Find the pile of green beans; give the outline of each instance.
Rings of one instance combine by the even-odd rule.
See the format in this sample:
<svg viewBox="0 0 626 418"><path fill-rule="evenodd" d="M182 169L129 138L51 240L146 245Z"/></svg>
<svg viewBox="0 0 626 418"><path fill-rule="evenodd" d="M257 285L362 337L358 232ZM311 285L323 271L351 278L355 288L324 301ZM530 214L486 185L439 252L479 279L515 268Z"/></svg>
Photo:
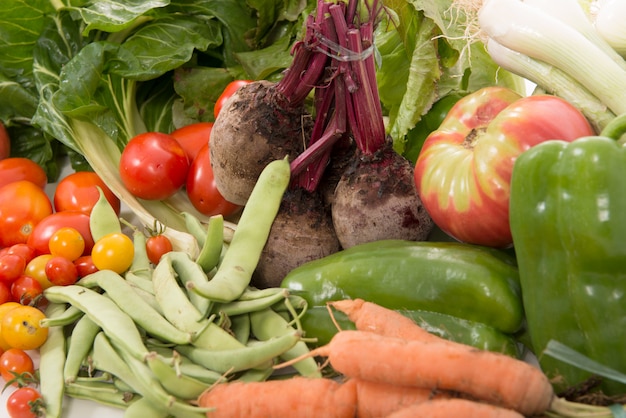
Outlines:
<svg viewBox="0 0 626 418"><path fill-rule="evenodd" d="M257 289L250 286L250 280L289 181L289 165L286 159L269 164L261 175L232 235L225 239L223 218L215 216L204 226L193 215L185 214L189 229L198 241L200 252L195 256L179 251L168 252L155 266L149 262L145 248L146 236L136 228L133 232L135 255L130 269L122 275L109 270L102 270L81 278L75 285L50 287L44 291L49 304L43 325L49 327L49 337L40 350L41 391L46 405L46 417L60 417L65 396L88 399L124 410L124 417L205 417L207 410L194 404L199 395L216 382L234 380L257 381L271 378L275 362L296 358L309 351L298 320L306 308L306 301L281 288ZM93 226L96 236L120 230L120 221L104 199L100 199L92 211ZM311 357L294 364L294 372L308 377L320 377L319 367Z"/></svg>

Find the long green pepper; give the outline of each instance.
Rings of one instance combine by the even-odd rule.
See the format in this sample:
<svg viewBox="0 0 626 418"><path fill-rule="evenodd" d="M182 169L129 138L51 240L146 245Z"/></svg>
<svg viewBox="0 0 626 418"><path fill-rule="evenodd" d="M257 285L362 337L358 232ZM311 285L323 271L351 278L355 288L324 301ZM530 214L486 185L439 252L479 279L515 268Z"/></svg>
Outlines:
<svg viewBox="0 0 626 418"><path fill-rule="evenodd" d="M510 220L519 268L523 300L532 347L548 377L560 377L557 389L580 383L591 374L542 353L552 338L604 365L622 373L626 372L626 353L624 349L626 322L626 196L624 182L626 178L626 149L617 141L626 130L626 114L613 120L599 136L585 137L569 143L555 140L540 144L519 156L515 163L511 181ZM606 381L602 386L606 393L623 393L626 388L616 382Z"/></svg>

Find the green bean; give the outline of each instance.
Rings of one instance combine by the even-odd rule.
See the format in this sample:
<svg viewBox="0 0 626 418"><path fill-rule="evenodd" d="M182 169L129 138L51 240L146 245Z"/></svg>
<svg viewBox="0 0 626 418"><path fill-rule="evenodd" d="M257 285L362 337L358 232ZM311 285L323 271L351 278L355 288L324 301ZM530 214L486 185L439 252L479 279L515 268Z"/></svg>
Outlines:
<svg viewBox="0 0 626 418"><path fill-rule="evenodd" d="M259 382L267 380L274 372L273 367L267 367L263 368L257 368L249 369L243 372L240 376L235 379L236 381L251 382Z"/></svg>
<svg viewBox="0 0 626 418"><path fill-rule="evenodd" d="M69 340L63 372L63 378L66 383L70 383L76 380L81 367L85 359L89 353L96 335L102 328L93 322L89 316L83 315L76 323L73 329Z"/></svg>
<svg viewBox="0 0 626 418"><path fill-rule="evenodd" d="M148 417L153 418L168 418L170 415L168 411L155 405L150 399L142 397L127 407L124 413L123 418L144 418Z"/></svg>
<svg viewBox="0 0 626 418"><path fill-rule="evenodd" d="M266 340L279 336L293 333L294 329L283 317L275 312L271 309L265 309L249 313L251 326L251 330L255 337L261 340ZM314 358L307 357L293 364L293 367L302 375L308 377L321 377L321 372ZM279 356L283 361L291 360L298 357L303 356L309 352L308 346L304 341L300 340L290 349L286 351Z"/></svg>
<svg viewBox="0 0 626 418"><path fill-rule="evenodd" d="M242 212L241 216L231 242L214 277L205 286L193 286L193 290L208 298L217 302L230 302L237 299L245 290L249 284L269 235L271 227L277 214L282 198L290 180L290 172L288 158L270 162L261 173Z"/></svg>
<svg viewBox="0 0 626 418"><path fill-rule="evenodd" d="M201 221L197 217L190 213L186 212L182 212L187 230L196 240L200 248L204 247L207 235L207 231Z"/></svg>
<svg viewBox="0 0 626 418"><path fill-rule="evenodd" d="M209 387L209 385L181 373L171 366L166 363L163 358L156 353L151 353L146 359L147 365L167 392L178 398L186 400L196 399L199 395Z"/></svg>
<svg viewBox="0 0 626 418"><path fill-rule="evenodd" d="M162 315L163 315L162 309L156 299L153 292L148 291L143 287L139 286L131 281L125 279L136 295L153 308L157 312Z"/></svg>
<svg viewBox="0 0 626 418"><path fill-rule="evenodd" d="M295 333L285 335L267 340L260 344L248 345L242 348L230 349L212 350L189 346L177 346L175 349L195 362L215 371L223 373L230 372L237 372L257 367L272 361L272 360L291 348L300 340L301 332L293 332Z"/></svg>
<svg viewBox="0 0 626 418"><path fill-rule="evenodd" d="M216 305L213 310L215 312L221 312L227 315L232 316L249 313L267 308L281 301L284 301L289 295L289 291L286 289L281 289L281 291L265 297L249 300L237 300L230 302Z"/></svg>
<svg viewBox="0 0 626 418"><path fill-rule="evenodd" d="M159 346L148 345L152 351L160 356L163 360L172 365L178 374L179 373L188 376L204 383L211 384L224 379L224 375L214 371L210 370L205 367L193 362L188 358L180 353L170 348Z"/></svg>
<svg viewBox="0 0 626 418"><path fill-rule="evenodd" d="M144 398L150 400L156 407L161 408L175 416L194 418L205 418L206 408L199 408L181 401L167 393L156 379L146 364L127 351L122 347L116 350L105 334L101 332L95 338L92 357L95 367L108 372L124 381Z"/></svg>
<svg viewBox="0 0 626 418"><path fill-rule="evenodd" d="M201 267L203 271L207 273L217 267L221 258L224 246L223 243L224 221L222 215L216 215L209 218L206 238L199 254L195 261Z"/></svg>
<svg viewBox="0 0 626 418"><path fill-rule="evenodd" d="M85 314L81 310L74 306L70 305L62 310L58 310L54 315L47 316L40 321L40 326L45 327L65 326L70 325L76 322L76 321Z"/></svg>
<svg viewBox="0 0 626 418"><path fill-rule="evenodd" d="M143 398L141 396L120 390L111 382L98 382L78 382L66 383L65 388L65 394L72 398L84 399L114 408L125 409L138 400Z"/></svg>
<svg viewBox="0 0 626 418"><path fill-rule="evenodd" d="M89 221L90 229L94 242L97 241L104 236L110 233L118 233L122 232L119 218L117 214L106 198L101 188L98 186L99 198L94 205L90 215Z"/></svg>
<svg viewBox="0 0 626 418"><path fill-rule="evenodd" d="M153 268L147 254L146 243L147 240L145 234L139 229L135 228L133 231L133 239L134 255L133 260L126 274L131 273L139 278L143 278L150 282L152 273Z"/></svg>
<svg viewBox="0 0 626 418"><path fill-rule="evenodd" d="M231 317L231 323L230 330L237 340L243 344L245 344L248 342L250 335L250 319L247 313Z"/></svg>
<svg viewBox="0 0 626 418"><path fill-rule="evenodd" d="M74 284L76 285L58 286L53 286L44 290L44 295L48 301L55 303L69 303L79 308L94 322L101 327L106 334L119 345L125 348L139 359L143 359L148 352L144 344L140 333L131 317L120 309L111 299L90 289Z"/></svg>
<svg viewBox="0 0 626 418"><path fill-rule="evenodd" d="M268 288L260 289L250 286L248 286L240 296L237 300L243 301L247 301L272 296L278 293L282 293L285 288L276 287L272 287Z"/></svg>
<svg viewBox="0 0 626 418"><path fill-rule="evenodd" d="M78 281L77 284L88 288L98 287L104 290L121 310L133 319L133 321L148 333L163 340L180 344L188 343L192 340L193 334L182 331L173 325L148 303L141 298L137 297L131 285L127 282L118 274L110 270L101 270L88 275Z"/></svg>
<svg viewBox="0 0 626 418"><path fill-rule="evenodd" d="M170 263L172 266L176 275L182 286L186 288L187 283L192 282L201 285L208 282L208 278L201 266L194 261L186 252L178 251L171 251L163 256L159 263ZM203 316L207 315L212 305L211 301L192 291L187 291L187 296L190 301Z"/></svg>
<svg viewBox="0 0 626 418"><path fill-rule="evenodd" d="M51 327L48 331L48 337L39 350L40 356L39 370L40 382L40 391L45 403L45 418L56 418L61 416L64 392L63 371L63 366L66 358L65 351L65 339L64 332L62 327ZM46 315L53 316L64 311L66 307L62 304L50 303L46 310Z"/></svg>
<svg viewBox="0 0 626 418"><path fill-rule="evenodd" d="M151 278L147 279L130 271L124 272L124 278L125 280L138 288L141 288L143 291L154 295L154 290L152 280L152 272L150 272L150 277Z"/></svg>

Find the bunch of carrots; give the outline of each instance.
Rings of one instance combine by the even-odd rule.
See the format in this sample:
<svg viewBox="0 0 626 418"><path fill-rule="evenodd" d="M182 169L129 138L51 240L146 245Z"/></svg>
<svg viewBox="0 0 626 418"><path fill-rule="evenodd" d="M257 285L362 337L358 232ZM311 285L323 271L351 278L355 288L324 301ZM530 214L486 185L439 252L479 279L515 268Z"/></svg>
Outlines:
<svg viewBox="0 0 626 418"><path fill-rule="evenodd" d="M551 384L542 371L530 364L503 354L483 350L446 340L429 333L399 313L359 299L333 302L329 305L345 314L356 324L356 330L339 331L328 344L311 351L307 356L325 357L334 370L342 374L345 379L293 377L289 379L260 382L233 382L216 384L198 397L199 406L213 408L206 417L317 417L358 418L446 417L517 418L542 415L550 408L556 398ZM301 359L298 358L275 367L286 367Z"/></svg>

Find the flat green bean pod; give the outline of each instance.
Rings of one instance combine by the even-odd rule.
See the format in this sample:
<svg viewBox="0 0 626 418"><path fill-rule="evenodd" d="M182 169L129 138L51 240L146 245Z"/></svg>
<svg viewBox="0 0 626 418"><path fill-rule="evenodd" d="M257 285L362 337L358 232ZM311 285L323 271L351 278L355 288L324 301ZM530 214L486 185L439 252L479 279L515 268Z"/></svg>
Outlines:
<svg viewBox="0 0 626 418"><path fill-rule="evenodd" d="M224 247L224 220L222 215L216 215L209 218L206 237L205 241L198 256L195 261L199 265L200 265L204 272L209 272L218 266Z"/></svg>
<svg viewBox="0 0 626 418"><path fill-rule="evenodd" d="M146 357L146 363L166 391L176 397L187 400L197 399L198 396L207 389L210 385L191 377L181 373L171 366L166 363L163 358L156 353L152 353Z"/></svg>
<svg viewBox="0 0 626 418"><path fill-rule="evenodd" d="M68 347L63 372L63 378L66 383L70 383L75 381L82 365L84 361L91 349L95 337L101 330L100 326L93 322L89 316L84 315L75 323L67 345Z"/></svg>
<svg viewBox="0 0 626 418"><path fill-rule="evenodd" d="M102 237L110 233L121 233L121 226L119 218L117 214L106 198L101 188L98 186L99 198L94 205L90 215L89 221L90 229L94 242L98 241Z"/></svg>
<svg viewBox="0 0 626 418"><path fill-rule="evenodd" d="M65 384L65 394L72 398L83 399L96 402L100 404L119 409L125 409L142 397L117 389L113 383L109 382L73 382Z"/></svg>
<svg viewBox="0 0 626 418"><path fill-rule="evenodd" d="M65 339L64 332L62 327L51 327L48 331L48 337L39 350L40 356L39 370L40 384L40 392L45 401L45 410L47 418L61 417L64 391L63 370L66 356L65 351ZM50 303L46 310L46 315L53 316L65 310L65 306L62 304Z"/></svg>

